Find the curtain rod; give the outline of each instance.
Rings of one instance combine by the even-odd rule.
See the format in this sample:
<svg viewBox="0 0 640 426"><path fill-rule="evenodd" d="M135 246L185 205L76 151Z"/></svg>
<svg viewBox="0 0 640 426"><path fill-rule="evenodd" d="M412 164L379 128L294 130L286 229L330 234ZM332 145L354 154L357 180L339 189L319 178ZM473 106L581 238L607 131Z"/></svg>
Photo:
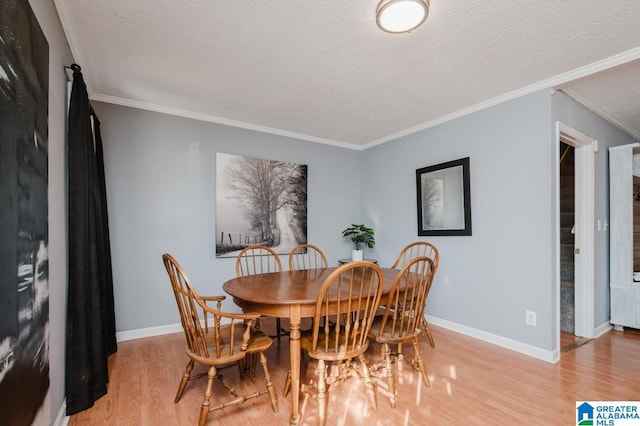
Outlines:
<svg viewBox="0 0 640 426"><path fill-rule="evenodd" d="M70 69L74 71L75 72L81 72L81 66L75 63L74 63L69 66L64 66L65 69Z"/></svg>

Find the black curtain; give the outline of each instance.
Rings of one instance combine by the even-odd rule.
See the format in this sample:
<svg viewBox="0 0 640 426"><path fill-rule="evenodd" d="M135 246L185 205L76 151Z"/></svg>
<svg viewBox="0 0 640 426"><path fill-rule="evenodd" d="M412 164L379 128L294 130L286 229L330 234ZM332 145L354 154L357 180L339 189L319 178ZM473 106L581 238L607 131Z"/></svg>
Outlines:
<svg viewBox="0 0 640 426"><path fill-rule="evenodd" d="M108 379L108 356L116 351L115 324L113 289L103 154L99 120L91 107L80 67L74 64L73 84L69 110L68 147L68 233L68 281L66 347L66 394L67 416L92 406L95 400L106 394Z"/></svg>

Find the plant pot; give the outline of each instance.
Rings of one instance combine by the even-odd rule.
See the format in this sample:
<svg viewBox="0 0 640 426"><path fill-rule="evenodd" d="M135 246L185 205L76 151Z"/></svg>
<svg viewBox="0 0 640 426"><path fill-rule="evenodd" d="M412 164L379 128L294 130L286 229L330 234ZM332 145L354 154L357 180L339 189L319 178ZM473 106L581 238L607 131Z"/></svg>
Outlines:
<svg viewBox="0 0 640 426"><path fill-rule="evenodd" d="M362 261L363 259L363 250L352 250L352 261Z"/></svg>

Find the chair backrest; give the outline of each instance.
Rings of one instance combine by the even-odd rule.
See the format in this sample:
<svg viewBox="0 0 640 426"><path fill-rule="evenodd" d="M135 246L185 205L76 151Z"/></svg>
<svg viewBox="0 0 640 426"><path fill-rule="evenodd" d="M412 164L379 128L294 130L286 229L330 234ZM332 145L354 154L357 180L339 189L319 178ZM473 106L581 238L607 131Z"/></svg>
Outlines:
<svg viewBox="0 0 640 426"><path fill-rule="evenodd" d="M203 298L197 293L183 269L174 257L165 253L162 257L174 292L188 348L189 355L204 358L240 358L244 355L238 352L247 348L250 336L250 321L244 323L233 321L237 319L248 319L247 315L257 318L259 314L238 314L224 313L220 309L222 297L216 298L218 302L217 309L208 306ZM213 316L213 326L211 331L202 327L206 315ZM207 344L207 339L215 343L215 352L211 353Z"/></svg>
<svg viewBox="0 0 640 426"><path fill-rule="evenodd" d="M418 241L407 245L402 250L391 267L393 269L402 269L411 259L418 257L425 256L431 259L433 263L434 275L439 266L439 254L438 250L434 244L424 241Z"/></svg>
<svg viewBox="0 0 640 426"><path fill-rule="evenodd" d="M301 244L293 248L289 255L289 270L301 270L325 268L328 266L328 262L324 253L319 247L311 244Z"/></svg>
<svg viewBox="0 0 640 426"><path fill-rule="evenodd" d="M383 277L380 268L371 262L361 261L346 264L338 268L327 277L320 290L316 303L313 327L313 335L312 350L323 352L325 356L336 360L350 358L363 352L368 347L367 334L370 329L379 304L383 289Z"/></svg>
<svg viewBox="0 0 640 426"><path fill-rule="evenodd" d="M410 260L397 274L391 287L390 294L381 301L385 308L379 334L396 339L397 338L414 337L420 334L426 301L433 281L432 277L435 271L434 262L426 256L421 256Z"/></svg>
<svg viewBox="0 0 640 426"><path fill-rule="evenodd" d="M279 257L275 251L269 247L260 245L252 245L243 249L238 255L236 259L236 273L237 277L241 277L245 276L271 272L280 272L282 269L282 264Z"/></svg>

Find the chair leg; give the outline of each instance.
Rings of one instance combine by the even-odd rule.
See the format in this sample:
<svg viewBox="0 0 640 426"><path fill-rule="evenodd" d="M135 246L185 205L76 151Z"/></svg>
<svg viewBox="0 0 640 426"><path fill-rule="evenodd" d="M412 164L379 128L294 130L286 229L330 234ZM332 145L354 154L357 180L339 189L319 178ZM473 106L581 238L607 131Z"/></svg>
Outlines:
<svg viewBox="0 0 640 426"><path fill-rule="evenodd" d="M394 377L391 361L391 350L388 343L383 344L384 359L385 363L386 377L388 388L390 395L390 402L392 408L396 408L396 397Z"/></svg>
<svg viewBox="0 0 640 426"><path fill-rule="evenodd" d="M421 373L426 386L426 387L430 387L430 380L429 382L427 371L420 353L419 346L419 340L417 337L413 342L414 352L414 356L415 362L418 368Z"/></svg>
<svg viewBox="0 0 640 426"><path fill-rule="evenodd" d="M399 343L397 346L397 352L396 357L398 361L399 362L400 362L404 360L404 356L403 352L402 343Z"/></svg>
<svg viewBox="0 0 640 426"><path fill-rule="evenodd" d="M213 393L213 383L216 377L216 367L212 366L208 372L208 378L207 385L205 390L204 399L201 405L201 408L198 426L204 426L206 422L209 411L210 404L210 400Z"/></svg>
<svg viewBox="0 0 640 426"><path fill-rule="evenodd" d="M270 337L277 338L279 343L281 337L284 336L288 336L290 332L284 329L283 328L281 324L281 318L276 318L276 333L274 336L270 336Z"/></svg>
<svg viewBox="0 0 640 426"><path fill-rule="evenodd" d="M243 372L240 377L243 378L245 374L249 374L253 376L255 375L255 371L257 362L257 354L255 353L248 353L245 357L245 359L241 361Z"/></svg>
<svg viewBox="0 0 640 426"><path fill-rule="evenodd" d="M283 391L283 395L285 398L288 394L290 390L291 386L291 371L289 370L287 374L287 375Z"/></svg>
<svg viewBox="0 0 640 426"><path fill-rule="evenodd" d="M281 320L278 316L278 318L276 318L276 336L278 340L278 343L280 340L280 338L282 335Z"/></svg>
<svg viewBox="0 0 640 426"><path fill-rule="evenodd" d="M180 399L188 381L190 380L190 376L193 368L194 366L194 361L190 360L186 366L185 371L185 372L182 377L181 381L174 400L174 403L178 403Z"/></svg>
<svg viewBox="0 0 640 426"><path fill-rule="evenodd" d="M422 323L423 333L421 334L426 334L427 337L432 348L435 348L435 343L434 341L426 319L423 318Z"/></svg>
<svg viewBox="0 0 640 426"><path fill-rule="evenodd" d="M272 383L270 373L267 364L267 359L263 352L260 352L260 363L262 366L265 382L270 398L273 411L277 413L278 411L277 401L274 388Z"/></svg>
<svg viewBox="0 0 640 426"><path fill-rule="evenodd" d="M368 394L373 406L374 411L378 412L378 406L375 391L371 379L369 369L366 363L365 359L364 354L358 356L361 367L364 378L364 383L366 387Z"/></svg>
<svg viewBox="0 0 640 426"><path fill-rule="evenodd" d="M308 358L304 356L306 354L302 351L300 360L301 364L300 372L301 370L301 378L300 383L304 383L305 380L301 379L307 370L308 364ZM283 392L283 396L286 397L291 389L291 370L288 370L287 375L284 386Z"/></svg>
<svg viewBox="0 0 640 426"><path fill-rule="evenodd" d="M317 396L318 408L318 424L321 426L325 426L326 422L326 393L327 371L324 360L319 359L317 368L318 380L317 388L318 392Z"/></svg>
<svg viewBox="0 0 640 426"><path fill-rule="evenodd" d="M238 364L240 380L242 380L244 379L245 367L245 361L244 359L240 359L238 362Z"/></svg>

